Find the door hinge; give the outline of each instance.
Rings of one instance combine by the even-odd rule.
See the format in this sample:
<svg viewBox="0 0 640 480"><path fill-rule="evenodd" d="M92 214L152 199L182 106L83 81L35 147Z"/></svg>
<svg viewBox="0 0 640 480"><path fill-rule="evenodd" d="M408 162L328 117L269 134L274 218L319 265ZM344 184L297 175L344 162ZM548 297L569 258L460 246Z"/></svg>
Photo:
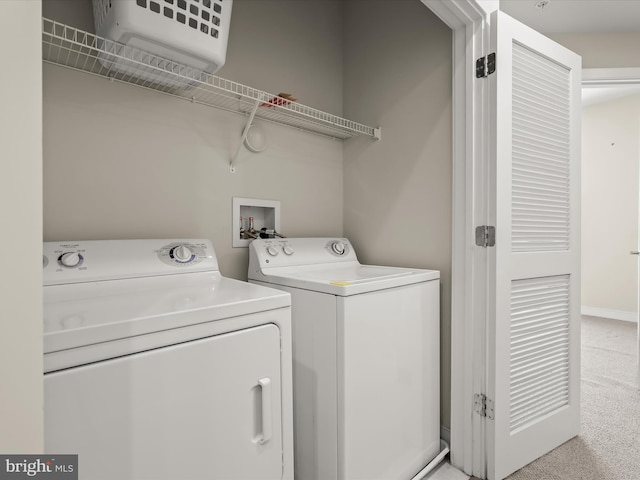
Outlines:
<svg viewBox="0 0 640 480"><path fill-rule="evenodd" d="M475 234L475 242L477 246L484 247L491 247L495 246L495 231L496 231L494 226L488 226L484 225L476 227Z"/></svg>
<svg viewBox="0 0 640 480"><path fill-rule="evenodd" d="M474 394L474 411L483 417L493 420L494 418L494 402L484 394Z"/></svg>
<svg viewBox="0 0 640 480"><path fill-rule="evenodd" d="M476 78L484 78L494 73L496 69L496 54L494 53L489 54L489 55L481 57L476 60Z"/></svg>

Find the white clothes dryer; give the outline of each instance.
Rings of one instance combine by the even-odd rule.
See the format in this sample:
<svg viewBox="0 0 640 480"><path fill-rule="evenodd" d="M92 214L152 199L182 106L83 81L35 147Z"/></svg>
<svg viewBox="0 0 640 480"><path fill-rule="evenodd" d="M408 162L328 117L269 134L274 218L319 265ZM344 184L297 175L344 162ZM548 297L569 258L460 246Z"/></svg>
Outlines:
<svg viewBox="0 0 640 480"><path fill-rule="evenodd" d="M80 478L95 480L200 480L293 479L290 295L283 292L223 277L220 273L212 244L207 240L144 240L49 242L44 244L44 344L45 452L78 455Z"/></svg>
<svg viewBox="0 0 640 480"><path fill-rule="evenodd" d="M250 245L249 280L254 283L277 288L290 293L292 298L294 401L295 478L302 480L409 480L425 471L440 451L439 360L439 271L428 270L361 265L350 242L343 238L284 238L254 240Z"/></svg>

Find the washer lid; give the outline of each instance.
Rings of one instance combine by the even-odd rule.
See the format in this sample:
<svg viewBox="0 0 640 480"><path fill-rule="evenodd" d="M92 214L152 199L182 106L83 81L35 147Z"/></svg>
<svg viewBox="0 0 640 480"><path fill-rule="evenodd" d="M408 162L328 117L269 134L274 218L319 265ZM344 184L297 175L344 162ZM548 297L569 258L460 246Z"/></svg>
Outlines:
<svg viewBox="0 0 640 480"><path fill-rule="evenodd" d="M44 354L157 332L290 306L290 294L221 276L219 272L200 272L187 274L44 286L43 291L44 341Z"/></svg>
<svg viewBox="0 0 640 480"><path fill-rule="evenodd" d="M339 264L267 268L262 271L264 277L260 280L279 285L311 290L341 296L346 296L433 280L440 279L440 272L433 270L367 265L361 265L358 261Z"/></svg>

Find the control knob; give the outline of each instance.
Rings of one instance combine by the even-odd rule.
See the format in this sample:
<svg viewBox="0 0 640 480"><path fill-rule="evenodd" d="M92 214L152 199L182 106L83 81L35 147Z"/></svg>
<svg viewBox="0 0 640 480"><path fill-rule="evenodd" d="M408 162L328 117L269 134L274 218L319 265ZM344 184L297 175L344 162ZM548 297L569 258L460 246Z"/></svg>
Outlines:
<svg viewBox="0 0 640 480"><path fill-rule="evenodd" d="M81 263L83 259L81 255L77 252L66 252L61 255L58 260L60 264L65 267L72 268L77 266Z"/></svg>
<svg viewBox="0 0 640 480"><path fill-rule="evenodd" d="M332 250L335 254L339 255L343 255L344 254L346 249L344 243L340 241L334 241L331 245Z"/></svg>
<svg viewBox="0 0 640 480"><path fill-rule="evenodd" d="M275 256L278 255L279 251L278 250L275 246L271 245L266 248L267 253L271 256Z"/></svg>
<svg viewBox="0 0 640 480"><path fill-rule="evenodd" d="M173 256L177 261L182 263L186 263L191 260L192 256L192 252L187 246L183 245L178 245L180 246L175 247L172 252Z"/></svg>
<svg viewBox="0 0 640 480"><path fill-rule="evenodd" d="M291 246L287 245L286 244L283 248L283 252L287 255L292 255L295 251Z"/></svg>

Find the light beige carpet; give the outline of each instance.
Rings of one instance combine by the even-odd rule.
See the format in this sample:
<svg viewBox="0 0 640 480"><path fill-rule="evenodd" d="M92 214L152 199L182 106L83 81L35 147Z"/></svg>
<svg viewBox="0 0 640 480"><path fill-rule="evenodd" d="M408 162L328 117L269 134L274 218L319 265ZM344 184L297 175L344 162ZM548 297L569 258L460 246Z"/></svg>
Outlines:
<svg viewBox="0 0 640 480"><path fill-rule="evenodd" d="M508 477L508 480L640 480L640 391L636 385L637 361L636 324L632 323L584 316L582 320L582 403L581 434Z"/></svg>

